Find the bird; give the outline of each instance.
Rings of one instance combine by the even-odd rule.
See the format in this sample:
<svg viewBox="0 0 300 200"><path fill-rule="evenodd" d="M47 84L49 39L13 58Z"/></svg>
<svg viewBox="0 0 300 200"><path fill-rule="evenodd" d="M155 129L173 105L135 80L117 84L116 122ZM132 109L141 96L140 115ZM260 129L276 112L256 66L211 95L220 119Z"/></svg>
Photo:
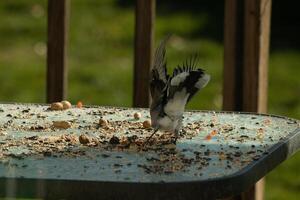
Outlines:
<svg viewBox="0 0 300 200"><path fill-rule="evenodd" d="M158 130L166 131L174 134L175 138L174 142L175 144L182 128L183 116L186 105L197 92L207 85L210 80L210 75L205 73L203 69L197 67L198 61L198 55L196 54L191 56L187 59L182 64L177 66L170 75L167 73L166 50L166 45L171 35L169 35L161 41L155 52L153 64L150 73L150 85L149 83L151 99L150 108L151 125L154 131L148 138L145 143L147 144L149 140L153 137Z"/></svg>

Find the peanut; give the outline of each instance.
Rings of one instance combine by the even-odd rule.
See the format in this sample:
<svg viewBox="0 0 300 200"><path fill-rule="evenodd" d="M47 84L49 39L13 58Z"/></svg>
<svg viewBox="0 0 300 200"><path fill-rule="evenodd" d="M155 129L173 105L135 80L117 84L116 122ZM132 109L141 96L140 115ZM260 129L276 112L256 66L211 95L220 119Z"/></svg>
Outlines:
<svg viewBox="0 0 300 200"><path fill-rule="evenodd" d="M53 110L63 110L63 104L60 102L55 102L51 104L50 109Z"/></svg>

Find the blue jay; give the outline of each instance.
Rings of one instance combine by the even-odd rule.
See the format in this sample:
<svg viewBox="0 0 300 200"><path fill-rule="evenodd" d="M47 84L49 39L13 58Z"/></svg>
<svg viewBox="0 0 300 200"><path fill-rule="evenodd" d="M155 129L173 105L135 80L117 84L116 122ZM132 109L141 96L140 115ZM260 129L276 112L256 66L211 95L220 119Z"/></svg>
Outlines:
<svg viewBox="0 0 300 200"><path fill-rule="evenodd" d="M194 95L208 83L210 79L210 75L206 74L202 69L196 67L198 60L197 55L193 56L185 61L183 64L174 69L172 76L167 74L166 61L165 55L166 53L165 47L169 37L168 35L160 44L155 53L154 61L151 72L150 88L151 98L150 112L151 120L151 124L154 129L154 133L147 139L146 144L158 130L164 130L173 133L175 137L175 144L182 127L183 113L186 105Z"/></svg>

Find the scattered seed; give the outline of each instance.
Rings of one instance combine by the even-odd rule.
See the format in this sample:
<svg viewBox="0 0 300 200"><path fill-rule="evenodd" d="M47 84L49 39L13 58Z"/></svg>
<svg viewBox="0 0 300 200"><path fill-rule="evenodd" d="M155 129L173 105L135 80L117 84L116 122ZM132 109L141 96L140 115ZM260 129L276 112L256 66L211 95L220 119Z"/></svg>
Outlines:
<svg viewBox="0 0 300 200"><path fill-rule="evenodd" d="M80 101L78 101L76 105L77 108L82 108L83 107L83 103Z"/></svg>
<svg viewBox="0 0 300 200"><path fill-rule="evenodd" d="M52 155L52 152L51 151L47 151L42 154L47 157Z"/></svg>
<svg viewBox="0 0 300 200"><path fill-rule="evenodd" d="M51 104L50 107L51 110L63 110L63 104L60 102L55 102Z"/></svg>
<svg viewBox="0 0 300 200"><path fill-rule="evenodd" d="M71 123L67 121L53 121L53 125L55 128L66 129L70 128L71 127Z"/></svg>
<svg viewBox="0 0 300 200"><path fill-rule="evenodd" d="M65 109L70 109L72 106L70 102L65 100L61 102L63 106L63 109L67 110Z"/></svg>
<svg viewBox="0 0 300 200"><path fill-rule="evenodd" d="M145 120L143 123L143 127L146 128L150 128L151 127L151 123L150 120Z"/></svg>
<svg viewBox="0 0 300 200"><path fill-rule="evenodd" d="M0 136L4 136L7 135L7 132L3 131L0 131Z"/></svg>
<svg viewBox="0 0 300 200"><path fill-rule="evenodd" d="M79 142L82 144L86 144L90 143L90 140L88 136L84 134L81 134L79 137Z"/></svg>
<svg viewBox="0 0 300 200"><path fill-rule="evenodd" d="M118 137L114 136L110 138L112 139L109 140L109 143L114 145L119 144L120 144L120 139Z"/></svg>
<svg viewBox="0 0 300 200"><path fill-rule="evenodd" d="M107 127L108 125L108 124L107 120L106 120L102 118L100 118L99 121L99 125L102 127Z"/></svg>
<svg viewBox="0 0 300 200"><path fill-rule="evenodd" d="M138 120L139 119L141 118L141 113L140 112L136 112L135 114L134 112L134 119Z"/></svg>

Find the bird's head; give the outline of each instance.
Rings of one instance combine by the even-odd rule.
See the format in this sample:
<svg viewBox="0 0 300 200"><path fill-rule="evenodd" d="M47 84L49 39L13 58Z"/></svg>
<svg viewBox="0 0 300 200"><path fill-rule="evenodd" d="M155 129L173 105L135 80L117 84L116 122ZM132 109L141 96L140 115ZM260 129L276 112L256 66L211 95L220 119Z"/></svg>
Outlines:
<svg viewBox="0 0 300 200"><path fill-rule="evenodd" d="M150 111L151 121L151 125L154 129L158 129L159 127L159 126L158 122L161 109L162 108L158 108L162 106L161 105L160 105L155 108L151 108Z"/></svg>

